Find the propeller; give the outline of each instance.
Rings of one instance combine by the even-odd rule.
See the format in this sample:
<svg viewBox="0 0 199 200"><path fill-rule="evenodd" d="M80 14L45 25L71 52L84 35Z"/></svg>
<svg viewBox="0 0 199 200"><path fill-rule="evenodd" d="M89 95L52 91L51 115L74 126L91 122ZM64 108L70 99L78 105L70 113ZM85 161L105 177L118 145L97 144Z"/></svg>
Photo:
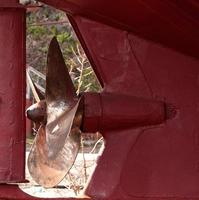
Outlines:
<svg viewBox="0 0 199 200"><path fill-rule="evenodd" d="M83 108L82 107L82 99L76 95L76 92L66 66L58 43L55 37L51 40L48 52L47 61L46 88L45 99L39 101L27 109L27 117L35 122L40 122L41 124L29 154L28 161L28 168L31 176L36 182L46 188L53 187L59 183L65 176L73 165L80 146L80 127L81 125Z"/></svg>

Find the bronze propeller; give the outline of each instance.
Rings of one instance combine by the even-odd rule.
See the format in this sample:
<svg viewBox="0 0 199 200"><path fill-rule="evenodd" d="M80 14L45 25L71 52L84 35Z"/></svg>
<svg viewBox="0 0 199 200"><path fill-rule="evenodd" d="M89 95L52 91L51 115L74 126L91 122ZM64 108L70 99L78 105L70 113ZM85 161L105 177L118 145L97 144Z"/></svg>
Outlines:
<svg viewBox="0 0 199 200"><path fill-rule="evenodd" d="M28 158L28 165L29 171L33 179L39 184L45 187L52 187L58 184L64 177L67 174L74 162L78 152L80 144L80 128L82 117L82 102L81 98L77 97L74 87L66 66L58 43L55 37L50 43L47 59L46 89L45 99L30 107L27 111L27 116L34 121L40 121L41 125L36 136Z"/></svg>

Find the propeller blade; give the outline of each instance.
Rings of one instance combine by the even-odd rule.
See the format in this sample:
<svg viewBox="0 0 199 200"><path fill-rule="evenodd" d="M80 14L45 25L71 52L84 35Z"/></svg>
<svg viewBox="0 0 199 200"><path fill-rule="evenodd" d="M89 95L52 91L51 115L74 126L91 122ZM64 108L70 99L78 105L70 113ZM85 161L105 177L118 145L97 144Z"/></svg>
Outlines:
<svg viewBox="0 0 199 200"><path fill-rule="evenodd" d="M48 157L51 158L55 158L59 152L63 149L66 142L70 136L70 133L74 122L73 118L74 119L77 113L81 113L80 115L82 116L82 111L81 106L80 100L71 108L68 109L70 110L65 110L64 112L60 112L60 110L58 109L53 112L53 110L50 117L51 117L51 122L47 121L46 128L46 134L48 149ZM79 124L79 128L81 124L81 118L79 117L77 118L80 120ZM47 119L48 121L49 117L47 114ZM59 112L61 113L59 116ZM54 116L54 120L53 118Z"/></svg>
<svg viewBox="0 0 199 200"><path fill-rule="evenodd" d="M45 99L45 95L44 94L37 86L33 81L33 84L38 95L40 99L40 100L44 100Z"/></svg>
<svg viewBox="0 0 199 200"><path fill-rule="evenodd" d="M48 52L47 61L46 85L46 100L48 105L52 102L61 102L59 101L68 102L72 102L72 100L76 98L76 92L66 66L63 58L62 53L57 40L55 36L51 41L50 44Z"/></svg>
<svg viewBox="0 0 199 200"><path fill-rule="evenodd" d="M32 80L28 72L27 73L28 83L33 94L34 98L35 99L37 103L36 103L32 105L26 110L26 114L29 119L36 123L41 122L45 123L46 119L46 106L45 97Z"/></svg>
<svg viewBox="0 0 199 200"><path fill-rule="evenodd" d="M48 188L53 187L59 183L65 176L66 174L70 169L74 162L79 149L80 138L79 134L81 134L75 131L71 131L70 137L68 137L64 146L57 156L53 159L49 159L48 154L48 147L46 139L46 133L45 128L46 127L42 126L39 129L38 134L37 134L33 145L28 158L28 168L30 173L32 177L36 182L44 187Z"/></svg>
<svg viewBox="0 0 199 200"><path fill-rule="evenodd" d="M65 142L66 138L69 133L72 126L72 120L77 110L78 98L67 68L65 64L63 56L56 37L54 37L50 43L48 54L47 63L46 86L46 93L47 115L46 134L49 151L49 156L52 157L56 156L58 152L62 149ZM77 109L71 109L75 107Z"/></svg>
<svg viewBox="0 0 199 200"><path fill-rule="evenodd" d="M29 85L32 91L34 97L37 103L38 102L41 100L38 94L38 92L35 86L35 85L32 80L28 72L26 73Z"/></svg>
<svg viewBox="0 0 199 200"><path fill-rule="evenodd" d="M47 121L46 125L42 124L35 139L35 141L30 152L28 160L28 166L30 174L36 182L45 187L52 187L58 184L68 172L73 164L77 155L80 144L80 128L82 120L83 106L82 99L77 97L74 87L66 66L58 43L55 37L53 38L50 44L48 55L46 85L46 97L45 101L46 109L46 115ZM37 120L38 115L34 113L39 113L36 109L32 108L29 116Z"/></svg>

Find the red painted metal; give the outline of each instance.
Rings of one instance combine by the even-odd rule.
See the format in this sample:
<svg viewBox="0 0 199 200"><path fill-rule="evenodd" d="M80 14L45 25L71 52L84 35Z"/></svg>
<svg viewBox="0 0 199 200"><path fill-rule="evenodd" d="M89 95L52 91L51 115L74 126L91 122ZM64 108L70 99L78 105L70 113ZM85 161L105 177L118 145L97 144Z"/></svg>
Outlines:
<svg viewBox="0 0 199 200"><path fill-rule="evenodd" d="M106 93L104 92L100 94L98 93L84 93L84 103L85 108L84 111L83 132L92 132L94 133L98 131L102 133L109 131L116 131L147 126L160 124L164 122L167 118L167 108L166 104L160 101L155 100L151 100L133 96L123 95L111 93Z"/></svg>
<svg viewBox="0 0 199 200"><path fill-rule="evenodd" d="M25 162L25 119L24 115L25 99L25 29L25 11L23 7L13 0L14 1L1 1L0 4L0 113L1 117L0 124L0 180L1 183L12 182L20 182L24 180Z"/></svg>
<svg viewBox="0 0 199 200"><path fill-rule="evenodd" d="M173 200L199 199L199 163L199 125L198 121L199 117L199 66L198 12L198 4L196 0L170 1L129 1L125 0L114 3L106 1L58 0L41 0L71 14L70 20L84 48L96 74L103 87L103 93L93 95L85 94L85 110L83 126L85 130L101 130L105 140L105 150L99 159L95 170L85 190L85 194L94 199ZM6 42L0 44L0 57L4 66L11 62L6 55L18 61L9 50L13 47L4 39L5 35L10 38L13 45L15 41L9 31L2 35L10 26L7 25L13 17L15 12L11 12L0 29L0 39ZM1 96L2 100L12 94L11 98L18 94L16 104L20 105L22 93L22 81L11 73L8 65L7 69L0 66L2 77L0 81L2 88L11 89L7 85L11 79L15 81L18 93L14 93L14 89ZM5 146L7 138L17 136L6 130L8 134L2 134L1 138L3 151L0 164L7 167L6 160L11 154L16 166L16 170L24 170L22 165L14 161L22 161L24 157L19 157L17 151L23 151L22 145L9 155L10 146ZM37 199L22 193L16 186L1 185L0 190L0 199ZM11 115L6 114L12 112L15 118L19 119L20 108L16 111L12 104L12 108L0 106L5 114L6 120L1 119L1 123L8 123ZM15 38L24 35L19 27L24 27L22 22L16 30L19 34ZM21 58L21 48L16 43L18 57ZM125 118L133 122L126 124ZM16 131L18 137L23 137L20 133ZM1 133L5 132L1 125ZM0 15L5 10L1 8ZM11 124L8 130L13 130ZM20 23L19 18L15 23ZM17 123L19 128L22 123ZM0 20L5 19L1 15ZM5 73L10 75L5 77ZM173 48L173 50L164 46Z"/></svg>
<svg viewBox="0 0 199 200"><path fill-rule="evenodd" d="M199 28L199 5L197 0L180 0L176 1L162 0L119 0L116 2L104 0L92 1L94 0L40 0L40 1L65 11L72 16L78 15L110 25L133 33L143 38L145 38L178 50L182 52L199 58Z"/></svg>
<svg viewBox="0 0 199 200"><path fill-rule="evenodd" d="M30 121L27 117L26 119L26 135L27 137L32 136L32 124L31 119ZM31 100L26 98L26 105L25 109L29 108L32 104L32 101Z"/></svg>
<svg viewBox="0 0 199 200"><path fill-rule="evenodd" d="M106 141L105 149L99 160L95 171L89 183L85 193L93 198L128 199L159 199L163 198L174 199L182 199L199 198L198 183L199 185L198 168L198 121L199 115L198 110L199 92L198 94L199 84L198 80L199 74L199 61L193 58L176 52L172 50L148 41L141 39L130 33L96 22L77 16L76 16L70 19L93 65L94 70L104 86L103 91L101 95L108 93L113 97L118 95L119 98L125 95L133 97L142 98L156 101L160 100L164 102L168 105L168 112L169 119L158 125L148 126L144 125L138 128L131 128L124 130L122 118L120 123L115 124L118 130L106 130L102 132ZM89 101L93 104L86 103L86 110L93 109L89 113L104 112L102 107L112 108L111 112L119 113L115 117L123 113L126 106L128 100L124 99L120 103L115 97L107 102L109 104L100 107L98 98L94 97ZM92 115L85 112L84 120L89 119L92 124ZM139 116L140 110L135 111L132 115ZM129 111L124 112L128 115L133 107L129 107ZM145 113L149 109L145 107ZM108 123L114 123L113 119ZM88 123L84 125L90 127ZM131 99L131 105L134 105ZM100 118L101 121L107 121Z"/></svg>

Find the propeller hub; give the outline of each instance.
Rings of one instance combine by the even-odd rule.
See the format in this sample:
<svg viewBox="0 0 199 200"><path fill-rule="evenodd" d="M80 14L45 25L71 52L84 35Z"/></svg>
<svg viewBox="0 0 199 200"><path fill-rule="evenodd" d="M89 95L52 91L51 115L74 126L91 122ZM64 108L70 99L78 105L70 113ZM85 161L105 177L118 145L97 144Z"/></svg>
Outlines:
<svg viewBox="0 0 199 200"><path fill-rule="evenodd" d="M35 122L39 122L45 124L46 122L47 115L46 112L46 102L45 100L41 100L41 101L32 105L26 110L26 114L28 118L29 119Z"/></svg>

